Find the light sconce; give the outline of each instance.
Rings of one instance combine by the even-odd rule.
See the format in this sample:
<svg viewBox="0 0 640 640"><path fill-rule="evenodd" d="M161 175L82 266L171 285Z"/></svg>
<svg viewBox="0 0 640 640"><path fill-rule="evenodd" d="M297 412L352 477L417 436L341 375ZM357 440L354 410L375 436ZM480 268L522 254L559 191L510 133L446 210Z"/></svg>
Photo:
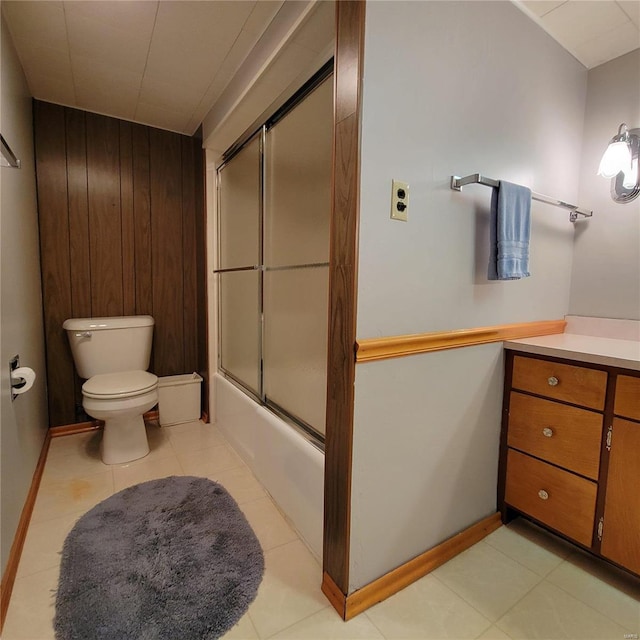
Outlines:
<svg viewBox="0 0 640 640"><path fill-rule="evenodd" d="M627 125L623 123L619 128L618 133L611 140L601 160L598 171L598 175L611 179L611 197L615 202L622 203L630 202L640 195L640 172L639 167L640 145L640 129L628 130Z"/></svg>

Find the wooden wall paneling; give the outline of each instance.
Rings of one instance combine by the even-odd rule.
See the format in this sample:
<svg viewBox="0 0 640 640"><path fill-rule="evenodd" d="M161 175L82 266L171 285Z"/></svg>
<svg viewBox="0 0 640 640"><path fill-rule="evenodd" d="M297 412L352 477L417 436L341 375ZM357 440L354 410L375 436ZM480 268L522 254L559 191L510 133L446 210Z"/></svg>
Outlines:
<svg viewBox="0 0 640 640"><path fill-rule="evenodd" d="M184 258L183 279L184 302L183 309L184 337L183 341L184 355L184 372L196 371L198 364L197 284L196 277L196 253L198 240L196 236L196 202L195 193L196 189L194 156L193 151L193 140L182 136L181 141L182 169L182 196L183 254Z"/></svg>
<svg viewBox="0 0 640 640"><path fill-rule="evenodd" d="M134 235L135 277L135 313L143 315L153 315L152 288L151 239L151 221L149 147L149 127L133 124L132 129L132 159L133 181Z"/></svg>
<svg viewBox="0 0 640 640"><path fill-rule="evenodd" d="M42 280L46 350L49 418L52 425L67 424L75 421L74 400L74 366L62 324L65 320L73 315L71 291L66 149L64 108L34 100L35 148Z"/></svg>
<svg viewBox="0 0 640 640"><path fill-rule="evenodd" d="M85 112L65 107L68 208L68 219L70 246L70 273L72 312L73 317L91 317L91 272L89 247L88 199ZM82 406L82 393L81 389L83 382L76 373L74 377L74 400L76 420L83 420L85 416Z"/></svg>
<svg viewBox="0 0 640 640"><path fill-rule="evenodd" d="M34 112L47 359L51 425L70 425L87 419L81 408L81 380L77 377L62 323L69 317L133 314L151 314L156 322L151 370L161 376L199 371L207 383L206 260L204 206L204 164L200 140L89 113L36 101ZM202 389L206 400L206 383Z"/></svg>
<svg viewBox="0 0 640 640"><path fill-rule="evenodd" d="M94 316L117 316L123 314L122 263L122 236L120 194L119 127L117 120L87 112L86 116L87 130L87 163L91 276L92 311Z"/></svg>
<svg viewBox="0 0 640 640"><path fill-rule="evenodd" d="M208 288L206 240L207 236L205 202L205 186L206 182L205 167L205 153L200 139L195 139L194 146L194 164L196 204L196 237L200 239L196 248L196 281L198 306L197 311L198 339L198 372L203 377L202 392L202 410L208 417L209 413L208 328Z"/></svg>
<svg viewBox="0 0 640 640"><path fill-rule="evenodd" d="M66 129L68 208L69 232L70 240L70 262L73 267L70 272L71 284L72 308L74 317L91 317L91 270L89 250L89 232L86 142L85 113L80 110L65 108Z"/></svg>
<svg viewBox="0 0 640 640"><path fill-rule="evenodd" d="M120 182L121 226L122 276L123 304L123 315L136 315L135 265L135 234L134 213L132 127L131 123L119 121Z"/></svg>
<svg viewBox="0 0 640 640"><path fill-rule="evenodd" d="M344 1L336 3L336 45L334 87L334 119L333 196L331 226L329 347L328 360L327 415L325 453L325 502L323 560L323 568L343 594L347 595L349 586L349 560L355 365L357 280L356 276L359 203L359 151L360 111L365 11L365 2Z"/></svg>
<svg viewBox="0 0 640 640"><path fill-rule="evenodd" d="M183 232L182 213L182 196L181 141L179 135L155 129L150 129L150 183L152 239L152 266L153 278L152 285L153 309L155 321L154 372L161 376L184 372L183 327L183 271L182 236Z"/></svg>

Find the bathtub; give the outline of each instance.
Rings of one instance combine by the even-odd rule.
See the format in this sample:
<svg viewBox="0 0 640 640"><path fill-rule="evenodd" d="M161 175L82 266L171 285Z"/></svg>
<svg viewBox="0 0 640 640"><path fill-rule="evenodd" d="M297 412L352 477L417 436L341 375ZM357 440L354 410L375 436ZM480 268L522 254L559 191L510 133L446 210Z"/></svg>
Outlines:
<svg viewBox="0 0 640 640"><path fill-rule="evenodd" d="M214 374L216 425L273 498L300 536L318 559L322 558L324 476L324 454L311 444L293 428L268 410L251 399L221 375Z"/></svg>

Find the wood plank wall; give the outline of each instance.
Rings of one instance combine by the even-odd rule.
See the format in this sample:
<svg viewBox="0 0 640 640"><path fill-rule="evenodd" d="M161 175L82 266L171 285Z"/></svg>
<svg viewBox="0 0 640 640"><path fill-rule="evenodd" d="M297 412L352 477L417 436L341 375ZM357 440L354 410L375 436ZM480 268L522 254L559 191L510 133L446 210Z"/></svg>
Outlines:
<svg viewBox="0 0 640 640"><path fill-rule="evenodd" d="M203 410L207 413L206 266L205 246L204 175L202 151L199 139L34 100L34 123L50 424L55 427L87 420L81 408L81 382L76 373L62 324L66 318L146 314L152 315L156 321L150 370L160 376L198 371L203 377Z"/></svg>

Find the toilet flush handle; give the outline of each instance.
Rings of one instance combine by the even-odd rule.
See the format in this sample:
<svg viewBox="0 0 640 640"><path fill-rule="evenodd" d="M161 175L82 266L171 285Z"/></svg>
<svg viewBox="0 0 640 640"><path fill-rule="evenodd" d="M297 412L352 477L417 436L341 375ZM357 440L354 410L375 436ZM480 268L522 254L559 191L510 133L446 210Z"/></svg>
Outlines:
<svg viewBox="0 0 640 640"><path fill-rule="evenodd" d="M81 332L75 333L75 337L84 338L91 338L92 334L90 331L83 331L85 332Z"/></svg>

